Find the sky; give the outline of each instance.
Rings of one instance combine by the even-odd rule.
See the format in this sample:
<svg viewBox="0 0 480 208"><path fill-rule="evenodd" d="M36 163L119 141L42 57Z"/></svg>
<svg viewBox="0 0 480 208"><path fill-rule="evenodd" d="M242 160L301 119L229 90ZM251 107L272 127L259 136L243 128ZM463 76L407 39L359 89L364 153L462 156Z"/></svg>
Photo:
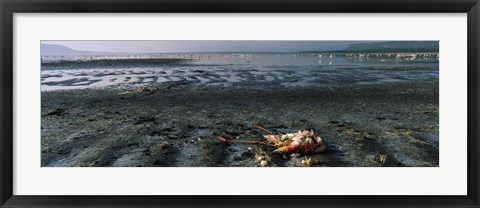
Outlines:
<svg viewBox="0 0 480 208"><path fill-rule="evenodd" d="M174 40L166 41L110 41L42 41L41 44L51 44L64 46L75 50L84 51L115 52L140 53L170 53L193 52L292 52L312 50L333 50L344 49L350 44L355 43L370 42L372 41L219 41L204 41L200 40L188 41L178 41Z"/></svg>

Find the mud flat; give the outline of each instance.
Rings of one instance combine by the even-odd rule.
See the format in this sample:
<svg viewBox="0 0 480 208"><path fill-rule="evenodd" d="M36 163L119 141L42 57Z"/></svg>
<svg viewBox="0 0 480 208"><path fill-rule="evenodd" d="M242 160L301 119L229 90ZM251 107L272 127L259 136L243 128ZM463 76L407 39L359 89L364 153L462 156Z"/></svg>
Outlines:
<svg viewBox="0 0 480 208"><path fill-rule="evenodd" d="M434 79L344 87L289 87L257 83L247 83L243 86L200 86L182 82L175 82L149 87L139 91L127 91L123 89L82 89L42 92L41 147L41 164L45 167L100 166L159 167L259 167L254 156L256 152L266 151L272 159L270 166L279 167L305 166L300 162L303 157L292 158L281 155L270 154L274 148L266 145L223 143L218 141L218 135L230 139L263 140L262 132L251 128L254 123L277 133L284 133L307 129L318 131L329 147L322 154L310 155L320 162L315 166L379 167L384 166L439 166L439 136L438 81Z"/></svg>

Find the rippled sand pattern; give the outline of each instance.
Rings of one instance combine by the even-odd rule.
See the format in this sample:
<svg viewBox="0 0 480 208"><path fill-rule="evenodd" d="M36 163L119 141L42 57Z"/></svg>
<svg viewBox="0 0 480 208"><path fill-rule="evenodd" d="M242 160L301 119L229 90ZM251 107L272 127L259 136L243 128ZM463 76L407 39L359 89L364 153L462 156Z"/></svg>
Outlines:
<svg viewBox="0 0 480 208"><path fill-rule="evenodd" d="M138 86L153 85L170 82L186 81L192 84L201 85L223 85L228 86L256 82L276 84L284 86L319 86L330 87L361 84L378 84L388 82L400 82L411 80L434 78L438 78L438 68L430 66L414 66L400 67L378 66L374 67L352 66L344 66L340 67L332 66L304 66L300 67L284 66L279 66L275 68L258 67L258 68L245 65L239 65L234 67L218 66L197 66L146 68L116 69L84 69L62 70L42 70L41 91L112 87L119 88L125 88Z"/></svg>

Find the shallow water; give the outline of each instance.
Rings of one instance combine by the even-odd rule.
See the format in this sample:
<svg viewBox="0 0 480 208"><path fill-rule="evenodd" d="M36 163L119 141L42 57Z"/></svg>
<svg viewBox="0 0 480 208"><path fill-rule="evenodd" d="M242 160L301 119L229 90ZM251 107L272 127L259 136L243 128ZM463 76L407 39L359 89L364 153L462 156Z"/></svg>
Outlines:
<svg viewBox="0 0 480 208"><path fill-rule="evenodd" d="M171 82L186 81L198 85L221 85L225 86L246 84L252 86L256 82L269 83L280 86L295 87L308 86L339 87L361 85L366 85L427 79L438 80L438 57L430 55L404 56L400 57L383 55L357 56L353 57L315 54L279 54L258 53L252 54L213 56L203 56L192 59L150 59L155 57L142 56L132 60L107 56L90 58L80 57L42 57L41 91L99 88L126 88L159 84Z"/></svg>

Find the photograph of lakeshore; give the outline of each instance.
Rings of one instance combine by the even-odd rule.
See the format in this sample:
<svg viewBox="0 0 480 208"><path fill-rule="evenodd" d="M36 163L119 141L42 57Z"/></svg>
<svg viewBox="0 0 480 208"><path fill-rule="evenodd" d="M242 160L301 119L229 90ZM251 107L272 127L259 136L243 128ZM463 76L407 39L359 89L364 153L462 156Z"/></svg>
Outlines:
<svg viewBox="0 0 480 208"><path fill-rule="evenodd" d="M70 41L41 41L41 167L439 167L439 41L208 41L200 40L178 41L89 41L74 40Z"/></svg>

